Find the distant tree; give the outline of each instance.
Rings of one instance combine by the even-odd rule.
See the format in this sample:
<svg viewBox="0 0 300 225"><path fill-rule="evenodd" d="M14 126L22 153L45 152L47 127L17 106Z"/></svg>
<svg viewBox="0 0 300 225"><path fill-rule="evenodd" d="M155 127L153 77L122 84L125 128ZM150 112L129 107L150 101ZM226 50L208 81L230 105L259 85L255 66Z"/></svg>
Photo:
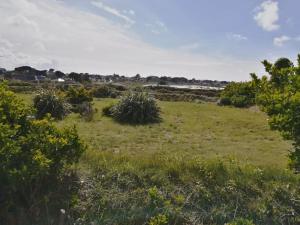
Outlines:
<svg viewBox="0 0 300 225"><path fill-rule="evenodd" d="M288 68L293 67L293 63L287 58L279 58L274 64L275 68L279 70L284 68Z"/></svg>
<svg viewBox="0 0 300 225"><path fill-rule="evenodd" d="M80 74L73 72L71 72L68 76L69 78L77 82L80 82L81 78Z"/></svg>
<svg viewBox="0 0 300 225"><path fill-rule="evenodd" d="M64 78L65 76L65 74L64 73L60 71L56 71L55 74L56 77L59 78Z"/></svg>

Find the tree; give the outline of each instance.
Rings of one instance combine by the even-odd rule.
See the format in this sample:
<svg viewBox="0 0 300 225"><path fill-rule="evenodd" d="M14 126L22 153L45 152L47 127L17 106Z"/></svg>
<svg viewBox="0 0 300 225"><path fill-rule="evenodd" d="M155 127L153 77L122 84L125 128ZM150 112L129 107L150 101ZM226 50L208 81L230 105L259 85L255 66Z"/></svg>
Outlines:
<svg viewBox="0 0 300 225"><path fill-rule="evenodd" d="M289 66L290 67L283 66L277 66L265 61L263 63L267 72L270 74L270 79L265 76L260 79L253 79L254 84L255 82L257 92L256 96L257 102L270 118L269 122L272 129L279 130L285 138L293 141L294 145L294 151L290 153L290 166L297 171L300 171L300 55L298 55L298 63L297 67ZM281 61L287 62L287 60L278 60Z"/></svg>
<svg viewBox="0 0 300 225"><path fill-rule="evenodd" d="M284 68L288 68L293 67L293 63L287 58L280 58L274 63L274 67L279 70Z"/></svg>
<svg viewBox="0 0 300 225"><path fill-rule="evenodd" d="M23 224L37 224L38 219L41 219L41 215L46 203L50 205L49 198L51 193L55 193L59 188L60 183L65 170L72 164L77 162L84 151L85 147L79 138L75 128L60 130L53 125L48 119L38 120L33 119L31 110L26 107L5 85L1 84L0 87L0 174L0 194L1 198L0 205L0 221L4 222L10 213L14 219L21 218L22 225ZM28 221L22 220L25 214ZM61 200L55 199L59 202Z"/></svg>

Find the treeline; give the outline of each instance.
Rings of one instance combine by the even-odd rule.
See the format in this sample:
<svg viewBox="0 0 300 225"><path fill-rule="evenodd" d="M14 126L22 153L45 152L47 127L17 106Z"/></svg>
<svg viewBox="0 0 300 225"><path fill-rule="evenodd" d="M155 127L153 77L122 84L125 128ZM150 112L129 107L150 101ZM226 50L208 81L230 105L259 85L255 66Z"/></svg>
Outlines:
<svg viewBox="0 0 300 225"><path fill-rule="evenodd" d="M176 84L178 85L182 84L198 85L212 87L222 87L226 86L229 82L225 81L209 80L204 80L188 79L184 77L150 76L142 77L139 73L132 77L127 77L123 75L116 74L108 75L101 75L85 73L79 73L73 72L69 73L65 73L61 71L55 71L54 69L44 70L38 70L29 66L20 66L11 71L7 71L5 68L0 68L0 79L3 78L9 80L34 81L42 81L62 79L65 81L71 81L79 83L87 83L96 81L103 82L117 82L121 83L132 82L137 82L143 84L148 84L146 83L162 85Z"/></svg>

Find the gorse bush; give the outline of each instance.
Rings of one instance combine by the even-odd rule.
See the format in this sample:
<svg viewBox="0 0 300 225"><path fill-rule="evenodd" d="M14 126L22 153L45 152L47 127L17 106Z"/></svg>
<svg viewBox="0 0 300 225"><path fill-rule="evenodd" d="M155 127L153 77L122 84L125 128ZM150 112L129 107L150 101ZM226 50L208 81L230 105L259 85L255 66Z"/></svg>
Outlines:
<svg viewBox="0 0 300 225"><path fill-rule="evenodd" d="M43 219L43 213L51 213L52 211L51 204L61 203L60 207L66 207L62 202L62 198L55 198L67 168L74 163L78 162L79 158L84 151L85 147L79 138L75 128L69 129L59 130L46 119L42 120L38 120L32 119L32 113L12 92L8 90L6 86L0 85L0 178L0 221L4 224L10 223L7 221L10 217L18 224L37 224L39 220ZM50 211L45 212L46 207L50 207ZM58 212L60 208L57 208L53 211Z"/></svg>
<svg viewBox="0 0 300 225"><path fill-rule="evenodd" d="M33 101L34 103L34 107L36 110L36 117L39 119L43 118L48 114L50 114L52 118L59 119L63 119L67 114L71 112L71 105L67 103L63 97L56 92L52 90L41 90L35 97Z"/></svg>
<svg viewBox="0 0 300 225"><path fill-rule="evenodd" d="M232 105L236 107L248 107L255 104L255 89L251 82L233 82L226 86L224 90L222 91L221 96L219 102L220 105Z"/></svg>
<svg viewBox="0 0 300 225"><path fill-rule="evenodd" d="M143 124L150 123L159 122L160 118L160 110L156 103L155 99L149 96L149 94L145 92L130 92L122 97L120 101L114 106L110 109L112 117L119 122L135 124Z"/></svg>
<svg viewBox="0 0 300 225"><path fill-rule="evenodd" d="M67 92L66 95L66 97L69 103L73 105L83 104L81 103L85 102L92 102L93 100L91 92L83 87L78 88L70 87Z"/></svg>

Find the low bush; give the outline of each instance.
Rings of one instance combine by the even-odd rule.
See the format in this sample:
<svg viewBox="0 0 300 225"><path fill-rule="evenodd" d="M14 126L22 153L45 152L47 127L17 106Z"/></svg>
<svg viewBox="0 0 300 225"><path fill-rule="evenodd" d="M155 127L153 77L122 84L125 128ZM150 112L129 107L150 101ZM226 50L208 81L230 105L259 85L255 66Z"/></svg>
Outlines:
<svg viewBox="0 0 300 225"><path fill-rule="evenodd" d="M77 105L77 110L78 112L85 121L89 122L93 120L95 112L96 112L96 109L93 108L93 104L90 102L84 102L81 104Z"/></svg>
<svg viewBox="0 0 300 225"><path fill-rule="evenodd" d="M69 103L73 105L76 105L81 104L84 102L92 102L93 100L91 92L83 87L76 88L74 87L70 87L66 93L66 97Z"/></svg>
<svg viewBox="0 0 300 225"><path fill-rule="evenodd" d="M160 118L160 108L158 107L154 98L150 97L148 93L144 92L129 92L128 94L121 98L121 100L114 106L110 109L112 117L116 120L123 123L138 124L143 124L150 123L159 122Z"/></svg>
<svg viewBox="0 0 300 225"><path fill-rule="evenodd" d="M58 119L62 119L71 111L71 107L60 94L52 90L41 90L34 98L34 107L36 110L36 118L40 119L45 117L49 113L53 118Z"/></svg>
<svg viewBox="0 0 300 225"><path fill-rule="evenodd" d="M92 91L93 96L97 98L114 98L118 96L118 92L115 89L108 85L101 85L101 86L94 88Z"/></svg>
<svg viewBox="0 0 300 225"><path fill-rule="evenodd" d="M255 104L255 97L256 93L255 92L255 88L252 84L251 82L233 82L228 85L225 88L221 93L221 95L219 101L219 105L231 105L237 107L247 107L251 106Z"/></svg>

